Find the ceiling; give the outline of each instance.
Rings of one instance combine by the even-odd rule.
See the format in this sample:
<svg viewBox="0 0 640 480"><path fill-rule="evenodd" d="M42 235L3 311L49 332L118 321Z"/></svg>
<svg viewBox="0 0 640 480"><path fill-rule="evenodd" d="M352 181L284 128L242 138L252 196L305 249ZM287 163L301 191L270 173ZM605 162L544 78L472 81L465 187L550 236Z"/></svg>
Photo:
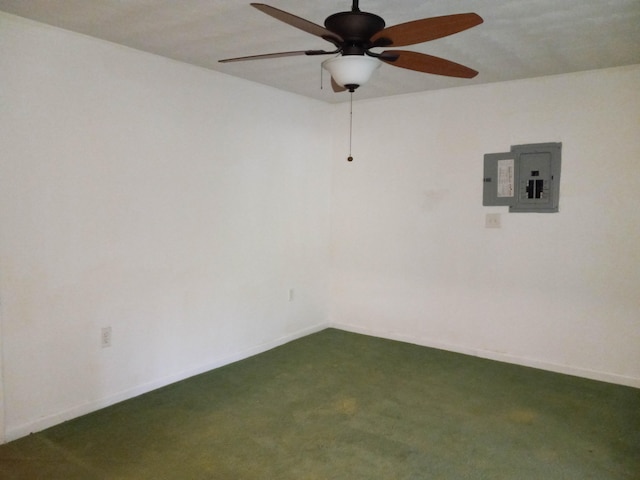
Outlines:
<svg viewBox="0 0 640 480"><path fill-rule="evenodd" d="M388 26L416 19L458 13L475 12L484 18L484 23L469 30L430 42L403 48L442 57L478 70L480 75L470 80L424 74L383 64L368 83L357 89L353 99L363 99L468 85L520 79L635 64L640 64L640 0L462 0L454 2L447 0L360 0L360 9L382 16ZM99 38L331 103L348 101L349 93L333 93L326 71L321 77L320 61L330 57L299 56L221 64L218 60L232 57L294 50L331 49L330 43L281 22L252 7L246 0L0 0L0 10ZM268 4L320 25L331 13L350 10L352 0L266 0Z"/></svg>

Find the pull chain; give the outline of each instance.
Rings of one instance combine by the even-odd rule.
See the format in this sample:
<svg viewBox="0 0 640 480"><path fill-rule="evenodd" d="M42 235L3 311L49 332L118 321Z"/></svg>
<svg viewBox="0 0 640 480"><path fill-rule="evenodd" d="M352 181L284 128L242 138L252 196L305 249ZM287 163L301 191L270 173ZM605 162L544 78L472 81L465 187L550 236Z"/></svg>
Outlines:
<svg viewBox="0 0 640 480"><path fill-rule="evenodd" d="M351 162L353 161L352 152L352 133L353 127L352 129L353 123L353 91L351 91L350 94L350 121L349 142L349 155L347 159L347 161Z"/></svg>

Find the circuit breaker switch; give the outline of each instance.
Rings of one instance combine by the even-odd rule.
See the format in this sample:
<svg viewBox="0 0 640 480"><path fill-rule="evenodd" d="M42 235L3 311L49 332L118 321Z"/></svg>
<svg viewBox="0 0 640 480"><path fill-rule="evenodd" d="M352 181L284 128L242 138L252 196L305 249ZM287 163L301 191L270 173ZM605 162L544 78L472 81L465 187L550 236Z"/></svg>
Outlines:
<svg viewBox="0 0 640 480"><path fill-rule="evenodd" d="M544 180L529 180L526 188L527 198L532 199L539 199L543 198L544 184Z"/></svg>

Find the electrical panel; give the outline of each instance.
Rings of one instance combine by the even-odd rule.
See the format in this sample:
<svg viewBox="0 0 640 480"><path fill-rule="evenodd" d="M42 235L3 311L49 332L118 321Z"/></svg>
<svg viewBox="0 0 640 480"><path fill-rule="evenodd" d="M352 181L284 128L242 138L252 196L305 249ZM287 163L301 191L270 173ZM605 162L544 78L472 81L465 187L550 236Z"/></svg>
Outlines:
<svg viewBox="0 0 640 480"><path fill-rule="evenodd" d="M512 146L510 152L486 154L484 157L483 206L508 206L510 212L538 212L543 213L558 212L561 163L561 143L544 143Z"/></svg>

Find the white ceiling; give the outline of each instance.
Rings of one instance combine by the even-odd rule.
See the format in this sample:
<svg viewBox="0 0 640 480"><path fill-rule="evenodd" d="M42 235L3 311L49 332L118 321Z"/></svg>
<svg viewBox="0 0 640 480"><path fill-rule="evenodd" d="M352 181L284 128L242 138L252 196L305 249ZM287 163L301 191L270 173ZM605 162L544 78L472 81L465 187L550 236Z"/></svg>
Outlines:
<svg viewBox="0 0 640 480"><path fill-rule="evenodd" d="M635 64L640 64L640 0L427 0L360 0L360 9L383 16L388 26L416 19L458 13L475 12L485 19L483 24L455 35L419 45L402 48L439 56L470 67L481 73L469 81L414 72L383 64L370 81L355 92L354 98L362 99L467 85L518 79ZM321 90L321 61L328 57L300 56L222 64L218 60L232 57L284 51L314 49L331 49L331 44L279 21L250 6L246 0L0 0L0 10L156 54L268 85L291 92L329 102L347 101L350 95L332 91L325 71ZM351 9L351 0L268 0L264 2L320 25L329 14Z"/></svg>

